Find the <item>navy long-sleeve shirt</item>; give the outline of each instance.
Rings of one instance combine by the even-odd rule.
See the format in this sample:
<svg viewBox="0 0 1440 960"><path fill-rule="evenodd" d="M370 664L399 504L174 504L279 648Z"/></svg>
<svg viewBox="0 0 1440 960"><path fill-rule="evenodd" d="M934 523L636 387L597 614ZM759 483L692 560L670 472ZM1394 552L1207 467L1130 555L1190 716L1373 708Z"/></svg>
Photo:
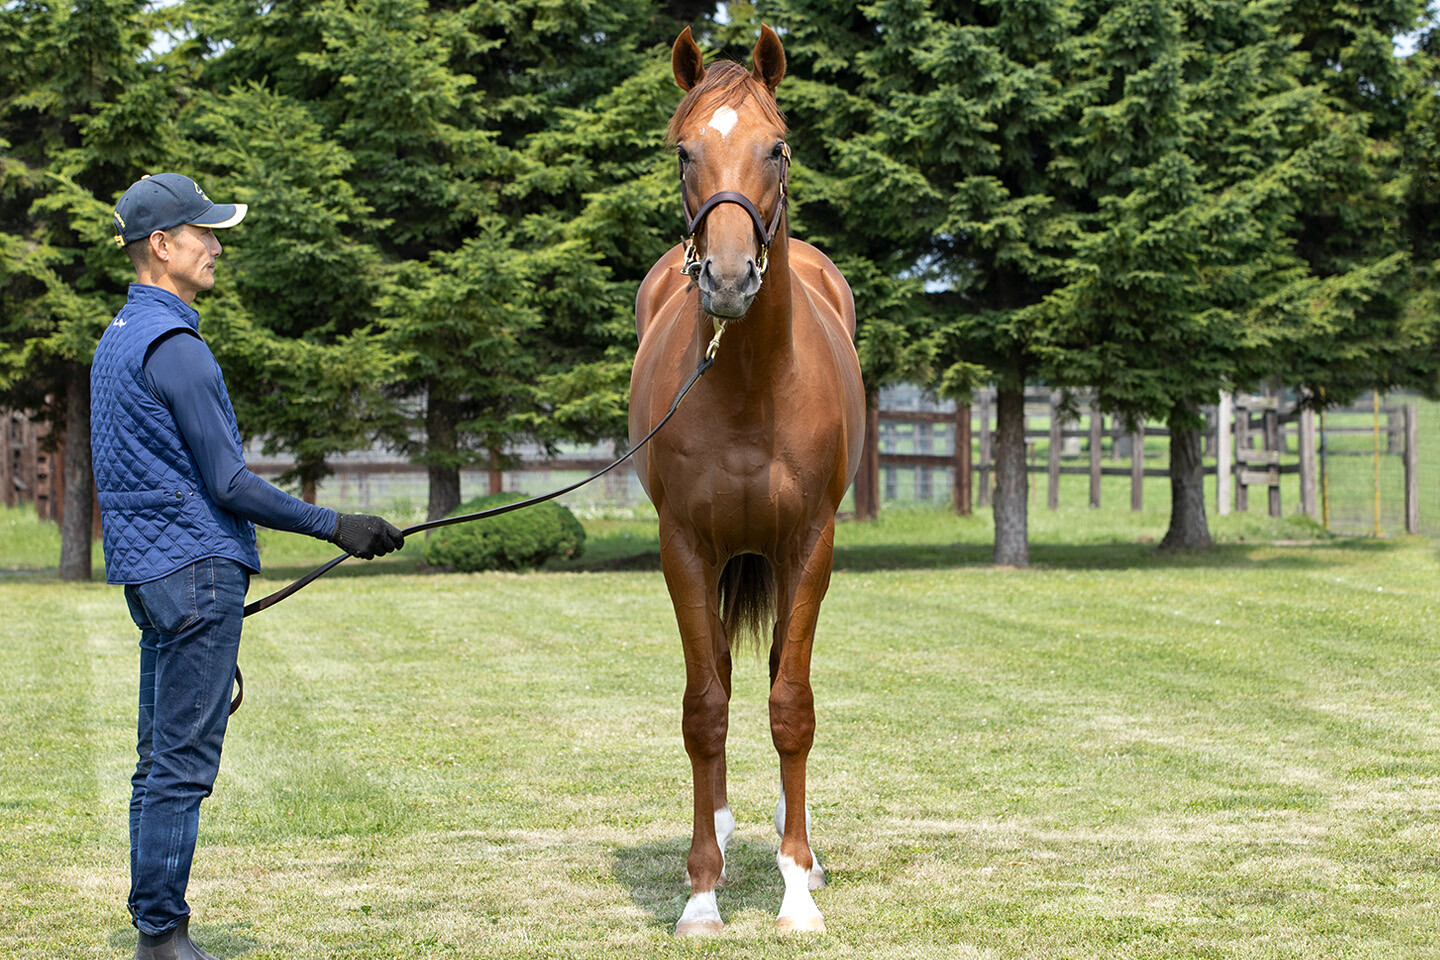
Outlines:
<svg viewBox="0 0 1440 960"><path fill-rule="evenodd" d="M282 491L250 471L232 442L221 398L226 397L223 379L211 373L216 370L208 346L198 337L185 331L176 331L155 341L142 368L149 391L172 411L176 423L199 468L203 482L216 505L258 525L327 539L335 533L337 511L309 504Z"/></svg>

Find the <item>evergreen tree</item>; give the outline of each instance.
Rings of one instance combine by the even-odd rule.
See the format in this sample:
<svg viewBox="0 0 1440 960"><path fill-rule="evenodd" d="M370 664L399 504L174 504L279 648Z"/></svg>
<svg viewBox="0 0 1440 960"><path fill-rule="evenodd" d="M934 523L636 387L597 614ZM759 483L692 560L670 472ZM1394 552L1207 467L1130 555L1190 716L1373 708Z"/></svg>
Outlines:
<svg viewBox="0 0 1440 960"><path fill-rule="evenodd" d="M1206 4L1203 9L1129 0L1098 5L1088 82L1119 93L1085 112L1081 137L1061 162L1084 174L1096 213L1082 219L1064 285L1041 311L1053 349L1044 371L1051 382L1097 387L1101 404L1133 421L1154 416L1167 420L1171 438L1171 520L1162 547L1205 547L1210 541L1204 503L1200 407L1228 388L1247 387L1276 372L1270 350L1288 335L1287 319L1268 306L1303 265L1288 250L1285 234L1297 210L1295 183L1313 170L1317 129L1323 126L1322 96L1299 79L1303 59L1276 26L1277 7L1238 2Z"/></svg>
<svg viewBox="0 0 1440 960"><path fill-rule="evenodd" d="M584 208L585 191L603 189L585 142L557 154L541 135L568 122L573 133L589 131L576 117L641 67L640 48L671 32L652 4L558 5L532 0L458 5L410 0L332 0L318 4L276 2L261 13L235 0L190 0L187 6L206 56L206 81L225 86L265 76L275 93L300 103L319 121L321 134L348 152L353 162L345 177L372 212L361 238L380 253L384 278L375 303L387 346L400 360L397 401L422 393L424 406L390 430L390 437L430 468L430 516L448 513L460 500L459 473L464 465L506 466L515 442L613 434L623 421L619 369L625 348L615 288L596 249L583 243L570 225ZM492 351L481 355L468 347L471 337Z"/></svg>
<svg viewBox="0 0 1440 960"><path fill-rule="evenodd" d="M313 501L316 484L331 472L326 458L371 444L389 409L382 390L394 377L394 361L380 338L371 332L381 281L379 252L362 238L373 213L345 178L354 162L348 152L325 135L303 104L252 81L220 94L202 93L185 113L182 128L193 150L197 170L211 193L251 204L246 220L225 238L227 267L206 302L205 330L226 373L242 430L264 438L265 453L289 452L297 462L287 479L298 479L305 499Z"/></svg>
<svg viewBox="0 0 1440 960"><path fill-rule="evenodd" d="M1084 184L1050 162L1074 134L1081 108L1099 95L1094 87L1068 82L1086 23L1070 0L998 5L924 0L881 0L825 15L818 4L789 0L761 6L783 22L807 117L812 118L823 149L811 155L825 188L807 211L836 246L832 253L875 313L861 309L861 353L871 389L897 375L917 376L945 395L963 399L974 386L993 379L999 388L995 465L995 563L1028 564L1023 398L1025 383L1038 373L1042 347L1032 313L1056 287Z"/></svg>
<svg viewBox="0 0 1440 960"><path fill-rule="evenodd" d="M1316 406L1348 402L1363 390L1405 387L1433 388L1439 357L1434 318L1423 311L1424 244L1412 228L1425 202L1412 191L1424 169L1425 131L1406 127L1423 108L1424 57L1408 61L1395 55L1395 38L1418 27L1426 13L1426 0L1391 0L1362 4L1322 0L1302 0L1289 5L1283 24L1300 37L1306 81L1325 91L1329 121L1317 129L1311 171L1294 185L1300 203L1287 239L1307 267L1276 300L1274 309L1288 316L1290 335L1273 350L1283 380L1300 388L1307 403Z"/></svg>
<svg viewBox="0 0 1440 960"><path fill-rule="evenodd" d="M182 99L185 76L172 59L149 50L157 20L144 0L90 0L53 4L19 0L0 9L0 277L0 405L29 410L52 427L51 437L64 442L65 507L60 564L62 579L90 579L93 486L89 439L89 365L101 332L121 304L134 271L113 243L112 203L139 174L160 169L174 153L175 139L170 124Z"/></svg>
<svg viewBox="0 0 1440 960"><path fill-rule="evenodd" d="M1430 359L1440 347L1440 241L1440 8L1436 8L1411 57L1406 97L1408 108L1403 138L1403 168L1406 186L1404 228L1411 255L1413 288L1406 313L1405 322L1414 341L1425 345Z"/></svg>

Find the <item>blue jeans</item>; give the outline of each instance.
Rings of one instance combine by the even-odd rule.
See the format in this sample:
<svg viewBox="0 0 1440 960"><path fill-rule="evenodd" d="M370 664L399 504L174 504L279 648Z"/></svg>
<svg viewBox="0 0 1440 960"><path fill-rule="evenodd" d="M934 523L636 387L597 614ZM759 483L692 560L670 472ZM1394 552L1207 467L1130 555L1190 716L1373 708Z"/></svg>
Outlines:
<svg viewBox="0 0 1440 960"><path fill-rule="evenodd" d="M200 804L212 791L218 770L235 672L249 572L231 559L211 558L195 562L163 578L124 588L132 618L141 631L141 659L137 743L138 763L133 777L129 821L131 856L131 888L128 905L136 926L147 935L161 935L190 913L185 897L197 837Z"/></svg>

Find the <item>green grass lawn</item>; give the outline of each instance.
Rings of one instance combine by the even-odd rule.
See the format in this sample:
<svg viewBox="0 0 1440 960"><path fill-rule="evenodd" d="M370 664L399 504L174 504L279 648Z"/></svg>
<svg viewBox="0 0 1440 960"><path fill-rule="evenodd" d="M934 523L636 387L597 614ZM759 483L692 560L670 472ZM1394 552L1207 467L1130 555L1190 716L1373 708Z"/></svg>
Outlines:
<svg viewBox="0 0 1440 960"><path fill-rule="evenodd" d="M737 658L729 751L731 801L739 824L719 902L728 930L713 943L675 942L689 829L689 769L679 732L682 661L647 510L592 516L586 557L537 574L417 574L418 545L371 565L354 561L248 623L242 651L248 699L232 723L217 793L205 804L191 893L196 939L221 958L639 957L1006 958L1403 958L1440 956L1440 557L1430 541L1328 539L1310 523L1248 515L1211 519L1219 545L1207 554L1157 554L1166 517L1159 502L1143 511L1032 510L1032 569L992 569L989 520L922 510L886 510L877 524L843 524L813 664L819 729L809 768L814 843L831 881L816 897L830 933L788 940L773 933L782 890L771 823L779 779L765 714L765 665L748 655ZM127 916L126 806L133 748L136 635L117 587L56 582L54 535L18 511L0 511L0 958L130 958L136 938ZM333 547L298 537L265 535L266 574L251 586L256 599L333 554Z"/></svg>

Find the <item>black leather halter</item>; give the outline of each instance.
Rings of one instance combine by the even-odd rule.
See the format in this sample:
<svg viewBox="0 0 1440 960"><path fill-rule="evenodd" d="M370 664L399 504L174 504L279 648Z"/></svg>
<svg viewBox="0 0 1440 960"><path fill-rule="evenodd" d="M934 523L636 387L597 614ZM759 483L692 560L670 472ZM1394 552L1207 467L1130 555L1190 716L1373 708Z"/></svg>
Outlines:
<svg viewBox="0 0 1440 960"><path fill-rule="evenodd" d="M695 238L706 216L719 205L729 203L737 204L749 214L762 246L760 269L762 274L768 264L768 255L786 208L788 196L788 179L791 154L789 146L782 141L779 184L780 194L769 224L765 223L755 204L747 196L735 191L719 191L704 201L692 217L685 181L683 160L679 164L679 174L682 209L686 224L686 233L684 237L684 261L680 269L682 273L693 274L700 269L700 261L695 246Z"/></svg>

